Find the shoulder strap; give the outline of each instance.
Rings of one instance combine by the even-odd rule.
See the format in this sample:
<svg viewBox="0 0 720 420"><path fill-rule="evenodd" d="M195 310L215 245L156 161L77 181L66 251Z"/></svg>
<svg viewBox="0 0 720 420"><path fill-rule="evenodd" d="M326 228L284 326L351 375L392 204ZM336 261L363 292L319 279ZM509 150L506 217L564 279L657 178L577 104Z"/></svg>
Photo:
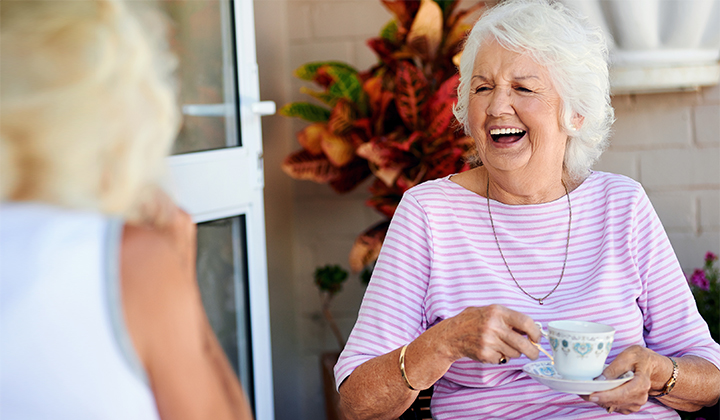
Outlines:
<svg viewBox="0 0 720 420"><path fill-rule="evenodd" d="M146 372L136 351L126 327L122 303L120 279L120 248L124 224L123 220L115 217L108 220L105 237L105 246L104 261L107 305L114 335L122 354L128 363L131 369L144 384L149 384Z"/></svg>

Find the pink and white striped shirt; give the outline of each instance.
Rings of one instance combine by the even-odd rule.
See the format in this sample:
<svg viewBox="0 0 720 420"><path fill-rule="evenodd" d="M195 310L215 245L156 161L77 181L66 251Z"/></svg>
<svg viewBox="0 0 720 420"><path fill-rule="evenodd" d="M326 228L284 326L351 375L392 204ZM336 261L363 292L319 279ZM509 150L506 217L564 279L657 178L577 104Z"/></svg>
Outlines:
<svg viewBox="0 0 720 420"><path fill-rule="evenodd" d="M640 184L624 176L594 171L570 196L572 203L572 226L567 265L562 282L542 306L521 292L510 276L498 250L490 224L486 199L452 182L448 177L426 182L406 192L394 216L352 332L334 370L338 385L360 364L405 345L441 320L457 315L466 307L500 304L523 313L544 324L552 320L578 319L610 324L617 330L609 361L634 343L668 356L694 355L707 359L720 368L720 346L711 339L706 324L699 315L687 283L663 227ZM523 356L504 365L484 364L466 358L456 361L436 384L432 400L432 412L435 419L594 419L609 416L604 409L573 394L556 392L535 381L520 369L531 360ZM519 284L532 296L543 297L558 281L565 254L569 211L566 196L552 202L534 205L507 205L491 199L492 215L503 253ZM676 412L651 398L641 411L624 418L641 419L678 419Z"/></svg>

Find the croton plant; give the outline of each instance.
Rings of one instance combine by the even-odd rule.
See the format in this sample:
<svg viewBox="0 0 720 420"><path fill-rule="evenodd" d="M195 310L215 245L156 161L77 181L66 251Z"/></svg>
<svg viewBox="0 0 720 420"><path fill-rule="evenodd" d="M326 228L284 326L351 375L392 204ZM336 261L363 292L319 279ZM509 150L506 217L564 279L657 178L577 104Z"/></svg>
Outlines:
<svg viewBox="0 0 720 420"><path fill-rule="evenodd" d="M296 135L302 148L288 156L283 162L282 169L293 178L325 183L339 193L350 192L369 177L373 178L369 190L372 196L365 202L387 218L360 234L350 252L350 267L358 272L376 260L392 216L404 192L419 183L469 169L467 159L474 142L462 132L453 115L458 79L456 64L466 32L470 29L469 18L486 5L482 1L467 9L457 10L458 0L380 0L395 17L381 30L379 37L368 40L368 45L379 57L378 63L365 71L359 71L347 64L334 61L308 63L295 70L295 77L314 82L321 90L313 90L305 87L300 90L316 99L319 103L301 102L288 103L279 111L282 115L301 118L311 123Z"/></svg>

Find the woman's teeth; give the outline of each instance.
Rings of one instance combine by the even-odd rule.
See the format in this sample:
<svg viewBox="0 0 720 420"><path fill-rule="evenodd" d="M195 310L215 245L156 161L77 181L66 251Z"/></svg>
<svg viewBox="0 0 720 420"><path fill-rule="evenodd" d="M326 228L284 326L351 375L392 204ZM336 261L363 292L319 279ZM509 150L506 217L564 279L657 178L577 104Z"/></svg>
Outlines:
<svg viewBox="0 0 720 420"><path fill-rule="evenodd" d="M516 141L520 139L527 133L523 130L515 128L501 128L499 129L491 129L490 132L491 137L495 142L510 143Z"/></svg>
<svg viewBox="0 0 720 420"><path fill-rule="evenodd" d="M490 130L490 134L493 135L504 135L515 134L524 133L524 131L519 129L513 128L503 128L501 129L494 129Z"/></svg>

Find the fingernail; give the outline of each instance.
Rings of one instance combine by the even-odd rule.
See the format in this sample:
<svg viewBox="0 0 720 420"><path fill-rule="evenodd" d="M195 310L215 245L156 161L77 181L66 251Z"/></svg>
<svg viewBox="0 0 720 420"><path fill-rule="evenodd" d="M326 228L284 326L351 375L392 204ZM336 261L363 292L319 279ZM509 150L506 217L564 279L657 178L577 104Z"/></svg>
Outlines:
<svg viewBox="0 0 720 420"><path fill-rule="evenodd" d="M590 401L593 402L598 402L599 400L599 398L597 397L590 397Z"/></svg>

